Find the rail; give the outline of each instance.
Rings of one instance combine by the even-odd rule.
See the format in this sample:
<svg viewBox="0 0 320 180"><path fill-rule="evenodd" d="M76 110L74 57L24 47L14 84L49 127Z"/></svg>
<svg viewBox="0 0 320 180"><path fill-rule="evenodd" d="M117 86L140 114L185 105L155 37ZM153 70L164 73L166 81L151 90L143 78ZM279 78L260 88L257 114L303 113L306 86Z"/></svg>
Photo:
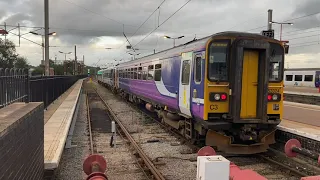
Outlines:
<svg viewBox="0 0 320 180"><path fill-rule="evenodd" d="M122 123L117 117L112 110L112 109L105 101L100 95L96 90L96 92L97 94L103 103L108 109L112 117L117 123L132 145L138 153L140 157L141 157L148 168L154 176L155 179L160 180L165 180L165 179L161 173L159 171L153 164L152 162L144 152L141 147L137 144L133 138Z"/></svg>

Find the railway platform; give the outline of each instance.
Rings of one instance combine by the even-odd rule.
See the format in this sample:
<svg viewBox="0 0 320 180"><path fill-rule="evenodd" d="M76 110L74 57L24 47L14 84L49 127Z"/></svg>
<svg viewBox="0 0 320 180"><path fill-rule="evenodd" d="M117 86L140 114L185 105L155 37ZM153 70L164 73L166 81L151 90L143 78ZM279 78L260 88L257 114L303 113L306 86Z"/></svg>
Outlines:
<svg viewBox="0 0 320 180"><path fill-rule="evenodd" d="M319 119L320 115L320 106L298 103L284 101L284 112L283 119L282 121L278 127L279 130L287 132L312 139L318 141L320 141L320 123Z"/></svg>
<svg viewBox="0 0 320 180"><path fill-rule="evenodd" d="M45 123L44 128L44 170L53 170L57 168L63 152L68 135L69 129L71 125L74 113L75 113L77 104L81 90L83 79L80 79L67 91L62 95L60 97L55 103L48 107L48 111L45 111L44 119Z"/></svg>
<svg viewBox="0 0 320 180"><path fill-rule="evenodd" d="M306 87L290 86L285 86L284 89L285 93L302 93L319 94L320 96L319 90L318 88L312 87Z"/></svg>

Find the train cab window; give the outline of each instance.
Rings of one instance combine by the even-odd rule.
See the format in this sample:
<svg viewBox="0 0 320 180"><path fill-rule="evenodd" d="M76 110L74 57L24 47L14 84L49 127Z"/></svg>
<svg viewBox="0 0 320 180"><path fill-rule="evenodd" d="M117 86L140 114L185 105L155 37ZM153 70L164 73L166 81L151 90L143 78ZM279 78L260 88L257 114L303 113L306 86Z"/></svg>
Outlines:
<svg viewBox="0 0 320 180"><path fill-rule="evenodd" d="M149 65L148 68L148 76L147 80L153 80L154 72L154 65Z"/></svg>
<svg viewBox="0 0 320 180"><path fill-rule="evenodd" d="M143 80L147 80L147 67L145 67L147 66L143 67L143 71L142 78Z"/></svg>
<svg viewBox="0 0 320 180"><path fill-rule="evenodd" d="M194 81L198 83L201 82L202 74L201 58L202 57L196 57L195 61L194 70Z"/></svg>
<svg viewBox="0 0 320 180"><path fill-rule="evenodd" d="M190 74L190 60L184 60L182 66L182 73L181 82L183 85L187 85L189 84Z"/></svg>
<svg viewBox="0 0 320 180"><path fill-rule="evenodd" d="M228 79L228 63L227 59L228 55L228 42L230 41L224 41L218 41L214 42L210 45L209 52L208 74L208 76L209 80L214 81L227 81Z"/></svg>
<svg viewBox="0 0 320 180"><path fill-rule="evenodd" d="M142 79L142 67L139 67L138 70L138 79Z"/></svg>
<svg viewBox="0 0 320 180"><path fill-rule="evenodd" d="M269 81L272 82L278 82L282 80L283 65L284 55L284 50L281 45L274 43L270 43L271 47L271 52L269 66Z"/></svg>
<svg viewBox="0 0 320 180"><path fill-rule="evenodd" d="M154 80L157 81L161 81L161 64L157 64L155 65L155 69Z"/></svg>
<svg viewBox="0 0 320 180"><path fill-rule="evenodd" d="M295 75L295 79L293 80L298 81L302 81L302 75Z"/></svg>
<svg viewBox="0 0 320 180"><path fill-rule="evenodd" d="M311 82L313 81L313 75L305 75L304 80L304 81Z"/></svg>
<svg viewBox="0 0 320 180"><path fill-rule="evenodd" d="M293 79L293 75L286 75L286 81L292 81Z"/></svg>

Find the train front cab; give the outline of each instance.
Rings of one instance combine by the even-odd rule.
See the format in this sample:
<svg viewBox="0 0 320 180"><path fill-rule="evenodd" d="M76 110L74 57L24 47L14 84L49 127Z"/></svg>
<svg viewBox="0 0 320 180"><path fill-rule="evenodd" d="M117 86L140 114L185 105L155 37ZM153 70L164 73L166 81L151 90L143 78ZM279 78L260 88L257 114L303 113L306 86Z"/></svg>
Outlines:
<svg viewBox="0 0 320 180"><path fill-rule="evenodd" d="M218 149L228 153L245 154L257 153L266 151L270 144L275 143L274 134L276 127L280 122L282 115L283 103L282 105L283 93L283 73L284 51L283 47L279 42L274 40L249 36L240 38L226 37L217 37L208 42L206 54L205 88L204 99L204 118L208 130L206 134L206 144L212 146L218 147Z"/></svg>

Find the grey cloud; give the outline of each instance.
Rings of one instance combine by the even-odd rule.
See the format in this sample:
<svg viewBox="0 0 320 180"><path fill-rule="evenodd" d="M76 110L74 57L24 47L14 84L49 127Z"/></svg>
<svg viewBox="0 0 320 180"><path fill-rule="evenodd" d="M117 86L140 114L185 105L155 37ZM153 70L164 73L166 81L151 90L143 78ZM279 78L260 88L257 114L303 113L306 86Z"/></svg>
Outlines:
<svg viewBox="0 0 320 180"><path fill-rule="evenodd" d="M89 1L85 0L60 0L58 1L50 1L50 31L56 31L58 34L55 38L67 46L77 44L85 46L100 41L97 37L110 36L114 37L120 40L125 40L122 34L123 30L122 22L125 24L124 31L132 44L136 44L158 25L158 19L159 11L157 11L137 33L131 38L133 34L137 29L163 0L156 0L151 1L139 0L93 0ZM231 30L246 30L258 27L262 25L266 25L267 9L264 5L266 3L273 4L275 19L286 19L297 16L307 14L314 10L309 8L320 7L317 0L313 0L305 1L296 8L294 3L279 2L276 0L262 0L258 2L254 0L239 1L207 0L192 1L156 31L137 46L142 49L142 54L151 53L155 47L158 51L172 47L173 43L172 40L164 39L155 35L156 34L174 36L180 36L184 34L185 38L176 41L176 45L192 40L196 34L198 38L221 31L230 30L230 27L236 26ZM11 17L10 22L21 23L29 21L35 26L43 26L44 22L43 11L43 0L33 0L21 1L15 0L15 6L10 8L13 12L18 14ZM160 24L188 0L175 0L173 1L167 1L160 7ZM105 54L95 50L91 53L89 49L84 49L80 52L92 54L98 53L89 57L92 61L100 56L107 58L113 58L119 56L128 57L123 49L114 51ZM317 19L312 19L315 21L306 22L306 19L295 21L295 29L306 28L317 22ZM285 31L291 31L293 28L286 27ZM254 32L260 32L263 28L254 30ZM274 26L277 33L280 27ZM84 8L80 8L72 3L82 6ZM303 42L298 39L295 43ZM49 51L54 52L57 50L53 49ZM54 45L55 41L49 44ZM263 11L266 15L261 15ZM113 18L115 21L108 19Z"/></svg>
<svg viewBox="0 0 320 180"><path fill-rule="evenodd" d="M300 1L295 10L292 14L293 14L293 17L296 17L298 15L302 16L304 15L308 15L314 13L320 13L319 9L320 5L320 1L318 0L310 0L308 1ZM298 20L294 22L294 24L295 28L302 29L312 28L315 27L319 26L320 22L320 20L319 16L315 15L313 15L308 17L307 17L302 20Z"/></svg>

